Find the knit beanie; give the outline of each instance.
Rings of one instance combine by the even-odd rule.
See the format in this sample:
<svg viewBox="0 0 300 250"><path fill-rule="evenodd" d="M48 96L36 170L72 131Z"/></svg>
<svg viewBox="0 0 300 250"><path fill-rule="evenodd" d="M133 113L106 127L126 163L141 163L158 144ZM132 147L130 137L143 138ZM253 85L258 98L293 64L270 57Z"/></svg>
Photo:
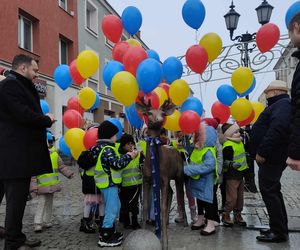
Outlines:
<svg viewBox="0 0 300 250"><path fill-rule="evenodd" d="M239 138L234 138L233 136L236 131L239 130L239 126L235 124L231 124L225 123L222 127L222 135L220 135L220 143L222 144L227 140L235 141L238 142L242 140Z"/></svg>
<svg viewBox="0 0 300 250"><path fill-rule="evenodd" d="M109 139L118 133L119 131L118 127L116 126L111 122L106 120L107 121L102 122L98 128L98 138L101 139Z"/></svg>
<svg viewBox="0 0 300 250"><path fill-rule="evenodd" d="M132 135L128 134L127 135L126 133L122 135L120 139L120 148L124 147L126 144L132 142L133 144L135 143Z"/></svg>

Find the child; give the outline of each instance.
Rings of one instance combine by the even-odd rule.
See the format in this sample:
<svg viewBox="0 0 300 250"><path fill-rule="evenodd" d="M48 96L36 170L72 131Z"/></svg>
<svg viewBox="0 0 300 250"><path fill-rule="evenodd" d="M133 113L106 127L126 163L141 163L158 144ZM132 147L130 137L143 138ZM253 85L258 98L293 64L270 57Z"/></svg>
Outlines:
<svg viewBox="0 0 300 250"><path fill-rule="evenodd" d="M216 151L215 147L217 138L217 134L214 128L201 124L199 132L195 133L194 140L194 148L190 157L191 164L184 166L184 173L190 177L189 181L190 181L191 192L193 197L197 198L198 212L198 219L195 224L199 227L204 227L201 231L201 235L207 236L215 233L214 216L214 207L213 203L214 191L214 186L215 180L217 173L217 168ZM203 207L205 211L205 218L207 219L207 223L205 227Z"/></svg>
<svg viewBox="0 0 300 250"><path fill-rule="evenodd" d="M142 179L141 168L140 166L143 162L144 157L139 152L137 157L133 160L123 169L122 174L122 182L120 195L121 205L122 223L123 221L124 228L129 229L129 228L134 230L142 227L138 223L139 203L138 205L141 189ZM135 145L134 140L132 136L128 134L123 134L120 140L119 154L127 154L125 153L130 152L134 149ZM131 224L129 214L131 211Z"/></svg>
<svg viewBox="0 0 300 250"><path fill-rule="evenodd" d="M42 232L43 227L48 228L52 227L51 219L52 215L52 210L54 193L61 190L60 182L58 172L62 173L66 177L70 179L74 177L74 173L67 168L53 146L55 139L51 132L47 132L47 138L50 155L52 164L53 172L37 176L32 178L31 187L31 192L37 193L38 197L38 203L37 208L34 219L34 231L37 233Z"/></svg>
<svg viewBox="0 0 300 250"><path fill-rule="evenodd" d="M224 177L226 180L226 201L223 215L222 219L224 226L234 226L230 216L230 212L234 211L234 223L242 226L246 226L246 223L243 219L241 213L243 209L243 201L244 183L243 179L245 170L248 168L247 164L245 151L241 136L240 135L238 126L234 124L229 124L225 123L222 127L222 131L223 133L221 141L223 145L223 169Z"/></svg>
<svg viewBox="0 0 300 250"><path fill-rule="evenodd" d="M120 211L120 202L118 194L118 185L122 182L121 175L121 170L127 166L131 160L136 158L137 154L137 151L128 152L120 157L115 147L116 137L119 128L109 121L103 121L98 128L98 139L97 146L93 147L86 156L83 156L86 168L91 168L95 166L95 180L96 186L100 189L104 199L105 207L104 218L103 223L99 237L98 246L103 247L110 247L119 246L122 244L123 234L115 231L115 223Z"/></svg>

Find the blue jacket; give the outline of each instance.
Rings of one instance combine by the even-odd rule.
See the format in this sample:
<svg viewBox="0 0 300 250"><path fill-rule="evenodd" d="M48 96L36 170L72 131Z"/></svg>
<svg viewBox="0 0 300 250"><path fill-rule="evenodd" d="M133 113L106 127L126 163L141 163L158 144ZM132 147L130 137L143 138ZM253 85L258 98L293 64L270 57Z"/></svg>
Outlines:
<svg viewBox="0 0 300 250"><path fill-rule="evenodd" d="M189 178L189 183L191 190L192 196L198 199L206 202L213 203L213 196L215 172L216 161L211 151L207 151L207 152L203 157L203 164L199 164L191 163L188 165L184 166L184 173L188 176L200 175L200 179L196 180ZM214 128L207 125L205 129L206 136L205 147L216 147L217 134Z"/></svg>

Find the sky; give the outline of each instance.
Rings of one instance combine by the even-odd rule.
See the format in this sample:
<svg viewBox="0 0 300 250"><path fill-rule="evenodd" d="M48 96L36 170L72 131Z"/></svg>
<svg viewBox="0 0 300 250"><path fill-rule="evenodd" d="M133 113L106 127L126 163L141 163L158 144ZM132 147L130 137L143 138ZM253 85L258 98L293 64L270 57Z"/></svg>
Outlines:
<svg viewBox="0 0 300 250"><path fill-rule="evenodd" d="M167 58L171 56L182 56L190 46L197 44L202 36L209 32L215 32L220 36L223 42L223 46L234 45L230 39L229 32L226 28L225 21L223 16L229 11L231 0L202 0L206 10L206 17L201 27L197 32L186 24L182 17L182 7L186 1L183 0L107 0L120 16L123 10L128 6L136 6L142 13L143 22L140 30L142 39L150 49L157 51L162 62ZM223 84L229 84L231 75L224 73L219 70L215 72L209 82L203 82L199 75L195 74L188 76L184 75L184 79L190 84L195 96L201 100L206 111L210 115L210 109L213 102L217 101L216 92L218 87ZM236 29L234 35L239 35L247 32L252 33L257 32L260 27L255 9L263 2L260 0L234 0L235 10L241 15ZM270 21L279 27L281 35L287 34L287 30L284 22L286 10L297 0L268 0L268 3L274 7ZM250 95L250 100L256 101L258 97L270 82L275 79L275 74L272 70L277 60L275 58L269 67L255 75L257 82L256 88ZM283 44L288 44L288 39L280 42ZM249 57L256 55L254 51ZM239 57L233 57L237 60L240 61ZM264 71L271 71L266 73L260 73ZM216 80L221 78L223 80Z"/></svg>

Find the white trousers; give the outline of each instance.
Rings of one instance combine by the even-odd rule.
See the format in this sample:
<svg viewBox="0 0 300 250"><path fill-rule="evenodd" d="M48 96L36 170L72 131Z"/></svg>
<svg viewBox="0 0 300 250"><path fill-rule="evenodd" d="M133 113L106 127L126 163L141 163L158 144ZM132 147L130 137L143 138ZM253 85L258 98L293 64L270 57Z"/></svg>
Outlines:
<svg viewBox="0 0 300 250"><path fill-rule="evenodd" d="M36 224L49 223L51 222L52 212L53 202L53 198L54 194L40 194L42 195L38 195L38 203L37 208L34 219L34 223Z"/></svg>

